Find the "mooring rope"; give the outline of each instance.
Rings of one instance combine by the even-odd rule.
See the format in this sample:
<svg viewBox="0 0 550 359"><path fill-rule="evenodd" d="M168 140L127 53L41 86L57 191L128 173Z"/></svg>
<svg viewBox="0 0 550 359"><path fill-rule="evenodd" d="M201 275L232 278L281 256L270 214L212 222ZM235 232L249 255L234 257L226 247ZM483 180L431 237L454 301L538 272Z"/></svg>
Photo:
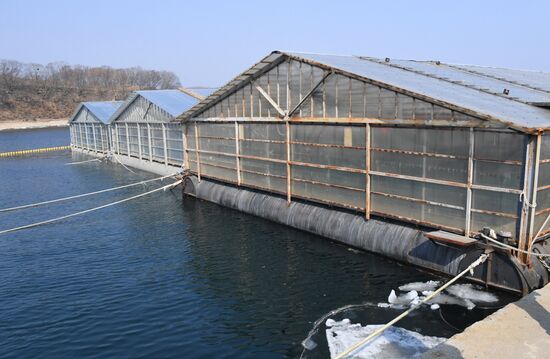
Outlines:
<svg viewBox="0 0 550 359"><path fill-rule="evenodd" d="M539 257L550 257L550 254L546 254L538 253L530 251L523 250L509 245L505 244L494 239L481 233L481 237L485 239L502 248L513 250L522 253Z"/></svg>
<svg viewBox="0 0 550 359"><path fill-rule="evenodd" d="M456 276L431 294L427 296L422 300L383 326L372 333L364 339L337 355L335 359L341 359L345 358L381 334L386 330L422 305L432 299L456 281L482 263L488 258L488 254L482 254L479 258Z"/></svg>
<svg viewBox="0 0 550 359"><path fill-rule="evenodd" d="M125 165L118 159L116 154L113 154L112 157L114 157L117 162L123 166L126 170L130 171L130 172L135 174L136 173Z"/></svg>
<svg viewBox="0 0 550 359"><path fill-rule="evenodd" d="M136 195L120 200L96 207L67 215L47 220L26 225L5 230L0 231L0 235L21 230L39 226L59 221L65 219L88 213L94 211L109 207L114 205L122 203L145 196L162 190L166 190L175 187L183 181L179 180L173 183L150 191Z"/></svg>
<svg viewBox="0 0 550 359"><path fill-rule="evenodd" d="M86 163L92 162L101 161L101 159L97 158L89 160L88 160L76 162L65 163L65 165L76 165Z"/></svg>
<svg viewBox="0 0 550 359"><path fill-rule="evenodd" d="M23 209L28 208L41 206L47 204L55 203L69 200L103 193L136 186L150 182L165 179L169 177L173 177L175 174L173 175L169 175L138 182L120 186L86 193L77 195L70 196L62 198L50 200L45 201L31 204L23 205L2 209L0 209L0 212L5 212Z"/></svg>

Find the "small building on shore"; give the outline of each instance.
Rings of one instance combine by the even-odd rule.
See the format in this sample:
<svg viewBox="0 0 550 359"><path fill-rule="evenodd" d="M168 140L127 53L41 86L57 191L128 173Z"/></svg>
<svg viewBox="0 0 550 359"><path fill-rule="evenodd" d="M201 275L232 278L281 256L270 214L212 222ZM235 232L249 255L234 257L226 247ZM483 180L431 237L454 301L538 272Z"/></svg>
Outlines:
<svg viewBox="0 0 550 359"><path fill-rule="evenodd" d="M110 149L110 136L108 128L110 118L122 104L122 101L103 101L101 102L84 102L80 103L69 121L70 135L70 142L73 147L97 153L107 153Z"/></svg>

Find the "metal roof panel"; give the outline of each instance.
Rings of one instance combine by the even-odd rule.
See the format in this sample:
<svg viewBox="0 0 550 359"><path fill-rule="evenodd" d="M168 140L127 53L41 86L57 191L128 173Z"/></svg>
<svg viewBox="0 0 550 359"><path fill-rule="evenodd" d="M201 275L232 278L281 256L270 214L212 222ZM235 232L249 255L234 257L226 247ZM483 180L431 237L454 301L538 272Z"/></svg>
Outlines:
<svg viewBox="0 0 550 359"><path fill-rule="evenodd" d="M424 75L393 66L388 66L381 61L351 56L326 55L295 53L285 53L289 56L332 68L394 87L416 94L471 111L479 116L505 123L511 127L522 130L533 130L550 128L550 110L541 108L498 96L470 87L429 76Z"/></svg>
<svg viewBox="0 0 550 359"><path fill-rule="evenodd" d="M176 117L180 115L193 106L198 103L197 99L178 90L171 90L148 90L134 91L138 94L161 108L173 116Z"/></svg>

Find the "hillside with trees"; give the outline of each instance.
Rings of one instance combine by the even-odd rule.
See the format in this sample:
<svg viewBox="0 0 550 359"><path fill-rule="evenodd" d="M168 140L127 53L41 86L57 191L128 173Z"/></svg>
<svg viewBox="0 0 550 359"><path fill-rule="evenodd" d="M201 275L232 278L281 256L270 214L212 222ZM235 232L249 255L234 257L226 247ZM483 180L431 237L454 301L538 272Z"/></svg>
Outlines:
<svg viewBox="0 0 550 359"><path fill-rule="evenodd" d="M43 119L58 119L70 117L78 102L87 101L120 100L125 98L130 90L178 88L181 84L178 78L174 73L166 71L146 70L138 67L117 69L106 66L98 67L91 67L76 65L72 66L64 63L52 63L45 65L23 63L11 60L0 60L0 121L33 121Z"/></svg>

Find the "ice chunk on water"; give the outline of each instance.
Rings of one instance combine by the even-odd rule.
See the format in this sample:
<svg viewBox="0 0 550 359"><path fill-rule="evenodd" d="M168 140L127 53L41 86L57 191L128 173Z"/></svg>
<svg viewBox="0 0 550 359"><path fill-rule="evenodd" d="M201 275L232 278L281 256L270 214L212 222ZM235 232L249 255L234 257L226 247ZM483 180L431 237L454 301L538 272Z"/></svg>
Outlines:
<svg viewBox="0 0 550 359"><path fill-rule="evenodd" d="M374 339L360 350L355 352L354 358L412 358L420 356L421 354L446 340L445 338L424 336L415 332L396 327L391 327L378 337ZM348 319L346 323L331 321L332 326L326 330L326 335L331 358L334 358L348 348L365 338L376 330L382 327L382 325L368 325L364 327L359 324L351 324Z"/></svg>
<svg viewBox="0 0 550 359"><path fill-rule="evenodd" d="M388 303L392 304L393 305L407 305L414 301L414 300L418 298L418 293L414 290L402 295L398 296L396 294L394 290L393 289L388 297Z"/></svg>
<svg viewBox="0 0 550 359"><path fill-rule="evenodd" d="M499 298L494 294L484 291L475 286L471 284L456 284L447 288L447 292L457 297L472 301L473 302L486 302L484 303L497 302Z"/></svg>
<svg viewBox="0 0 550 359"><path fill-rule="evenodd" d="M436 310L440 308L440 305L438 304L432 304L430 307L431 310Z"/></svg>
<svg viewBox="0 0 550 359"><path fill-rule="evenodd" d="M437 281L429 280L431 281L423 282L414 282L403 285L399 287L399 290L408 292L413 290L418 292L429 291L433 291L439 287L441 282Z"/></svg>
<svg viewBox="0 0 550 359"><path fill-rule="evenodd" d="M471 301L469 299L463 298L459 298L446 294L442 293L432 298L429 302L430 304L451 305L457 305L465 307L470 310L474 308L475 304Z"/></svg>
<svg viewBox="0 0 550 359"><path fill-rule="evenodd" d="M301 343L302 345L305 349L310 351L316 348L317 347L317 343L315 341L308 337Z"/></svg>

